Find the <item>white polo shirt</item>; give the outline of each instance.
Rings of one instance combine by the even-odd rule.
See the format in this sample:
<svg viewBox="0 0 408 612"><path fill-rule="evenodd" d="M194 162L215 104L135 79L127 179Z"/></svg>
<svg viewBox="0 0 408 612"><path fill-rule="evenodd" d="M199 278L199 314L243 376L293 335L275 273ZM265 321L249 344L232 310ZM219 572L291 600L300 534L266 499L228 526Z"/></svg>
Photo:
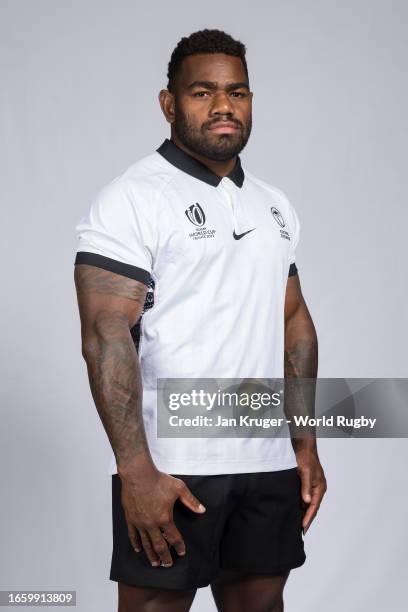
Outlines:
<svg viewBox="0 0 408 612"><path fill-rule="evenodd" d="M218 474L282 470L297 466L290 438L157 438L157 378L284 378L284 301L288 275L296 274L295 251L299 235L299 221L294 209L282 192L242 169L240 157L229 176L222 178L167 139L156 151L137 162L101 190L76 228L79 240L75 263L93 265L139 281L150 287L140 323L132 332L139 354L143 388L143 416L151 454L158 469L173 474ZM113 453L109 473L117 472Z"/></svg>

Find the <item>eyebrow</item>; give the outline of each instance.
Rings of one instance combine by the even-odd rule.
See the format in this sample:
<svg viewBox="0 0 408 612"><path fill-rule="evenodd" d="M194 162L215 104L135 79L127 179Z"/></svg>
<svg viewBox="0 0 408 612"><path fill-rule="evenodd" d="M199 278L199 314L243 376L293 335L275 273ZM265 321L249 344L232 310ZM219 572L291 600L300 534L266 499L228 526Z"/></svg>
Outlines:
<svg viewBox="0 0 408 612"><path fill-rule="evenodd" d="M196 87L201 87L212 90L216 90L218 87L218 83L210 81L193 81L186 89L192 89ZM247 82L237 82L229 84L225 87L226 91L230 91L241 88L246 88L249 92L249 86Z"/></svg>

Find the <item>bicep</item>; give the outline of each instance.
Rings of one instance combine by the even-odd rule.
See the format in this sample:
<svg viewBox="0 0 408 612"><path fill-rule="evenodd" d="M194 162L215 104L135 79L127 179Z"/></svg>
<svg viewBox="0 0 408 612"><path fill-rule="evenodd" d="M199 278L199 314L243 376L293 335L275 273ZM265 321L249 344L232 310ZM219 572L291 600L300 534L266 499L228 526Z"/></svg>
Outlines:
<svg viewBox="0 0 408 612"><path fill-rule="evenodd" d="M286 335L296 336L300 334L304 336L312 334L316 335L312 318L302 293L300 282L298 273L288 278L286 290L284 314L285 320L285 330Z"/></svg>
<svg viewBox="0 0 408 612"><path fill-rule="evenodd" d="M128 277L86 264L76 264L74 275L82 328L85 332L94 325L98 318L113 316L119 317L130 328L137 323L142 313L148 288L146 284Z"/></svg>
<svg viewBox="0 0 408 612"><path fill-rule="evenodd" d="M299 279L299 275L297 273L288 277L286 289L284 311L285 323L295 315L298 310L304 303Z"/></svg>

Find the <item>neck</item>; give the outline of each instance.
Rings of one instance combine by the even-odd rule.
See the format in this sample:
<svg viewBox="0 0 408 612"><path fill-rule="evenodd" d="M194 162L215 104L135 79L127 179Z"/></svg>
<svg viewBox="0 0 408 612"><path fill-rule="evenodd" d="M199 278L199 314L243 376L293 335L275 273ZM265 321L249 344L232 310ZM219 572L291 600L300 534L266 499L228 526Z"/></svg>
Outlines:
<svg viewBox="0 0 408 612"><path fill-rule="evenodd" d="M234 156L234 158L228 160L220 161L213 160L206 157L198 154L192 151L183 144L172 129L171 134L171 141L179 147L179 148L205 165L213 172L219 176L223 177L228 175L232 171L236 164L237 156Z"/></svg>

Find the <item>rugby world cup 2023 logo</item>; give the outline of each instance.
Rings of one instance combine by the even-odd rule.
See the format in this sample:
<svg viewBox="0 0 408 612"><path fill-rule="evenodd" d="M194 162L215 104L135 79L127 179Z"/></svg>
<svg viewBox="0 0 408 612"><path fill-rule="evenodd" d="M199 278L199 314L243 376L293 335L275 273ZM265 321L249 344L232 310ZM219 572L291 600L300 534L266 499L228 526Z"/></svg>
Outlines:
<svg viewBox="0 0 408 612"><path fill-rule="evenodd" d="M194 240L199 240L203 239L214 238L216 233L216 229L209 229L205 227L206 217L203 209L199 203L195 203L186 208L185 213L187 218L197 229L189 233L189 237Z"/></svg>
<svg viewBox="0 0 408 612"><path fill-rule="evenodd" d="M189 206L185 211L185 213L190 222L199 227L203 227L206 219L204 212L199 203L196 203Z"/></svg>

